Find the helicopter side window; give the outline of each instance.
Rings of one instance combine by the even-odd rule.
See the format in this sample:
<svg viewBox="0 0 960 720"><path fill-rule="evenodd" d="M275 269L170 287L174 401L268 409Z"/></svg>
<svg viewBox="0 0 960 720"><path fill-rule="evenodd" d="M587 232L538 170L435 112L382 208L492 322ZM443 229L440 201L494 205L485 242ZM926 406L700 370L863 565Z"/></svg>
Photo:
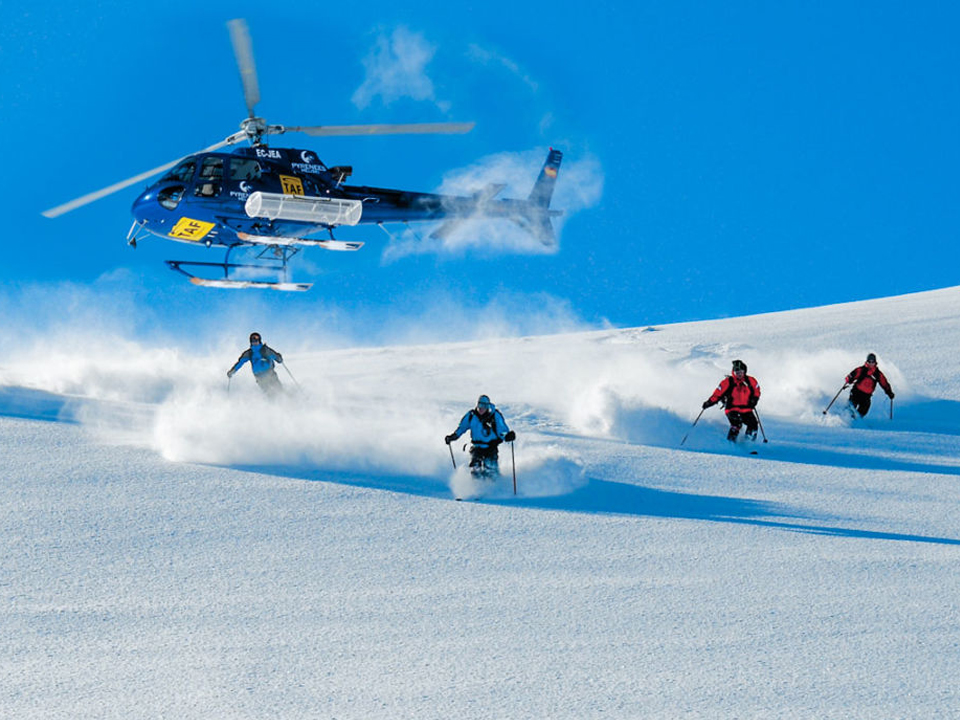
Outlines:
<svg viewBox="0 0 960 720"><path fill-rule="evenodd" d="M160 180L161 182L168 181L174 181L186 184L191 181L197 164L192 160L188 160L183 162L172 170Z"/></svg>
<svg viewBox="0 0 960 720"><path fill-rule="evenodd" d="M199 180L195 192L196 196L209 197L213 197L220 194L223 172L223 159L219 157L208 157L203 160L200 171Z"/></svg>
<svg viewBox="0 0 960 720"><path fill-rule="evenodd" d="M183 196L185 188L182 186L171 186L160 191L156 197L161 206L169 210L175 210Z"/></svg>
<svg viewBox="0 0 960 720"><path fill-rule="evenodd" d="M230 162L230 179L235 181L254 180L260 179L261 169L257 160L234 157Z"/></svg>
<svg viewBox="0 0 960 720"><path fill-rule="evenodd" d="M209 157L204 159L201 168L200 177L206 179L211 179L220 180L223 175L223 159L218 157Z"/></svg>

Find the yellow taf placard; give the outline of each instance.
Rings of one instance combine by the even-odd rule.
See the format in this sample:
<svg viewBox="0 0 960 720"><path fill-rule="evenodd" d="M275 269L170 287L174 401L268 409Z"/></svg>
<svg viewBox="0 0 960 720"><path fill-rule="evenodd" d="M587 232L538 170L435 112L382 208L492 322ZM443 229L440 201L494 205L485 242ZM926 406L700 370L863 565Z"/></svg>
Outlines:
<svg viewBox="0 0 960 720"><path fill-rule="evenodd" d="M302 182L300 178L293 176L281 175L280 177L284 194L293 195L304 195L304 191Z"/></svg>
<svg viewBox="0 0 960 720"><path fill-rule="evenodd" d="M178 221L168 235L176 238L195 241L199 241L205 236L215 227L215 223L206 222L183 217Z"/></svg>

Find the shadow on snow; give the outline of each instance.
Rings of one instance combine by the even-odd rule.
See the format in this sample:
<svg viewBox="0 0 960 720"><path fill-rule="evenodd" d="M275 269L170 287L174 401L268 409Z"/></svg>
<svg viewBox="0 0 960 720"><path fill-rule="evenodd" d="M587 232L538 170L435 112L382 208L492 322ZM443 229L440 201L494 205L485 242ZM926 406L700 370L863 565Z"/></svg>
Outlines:
<svg viewBox="0 0 960 720"><path fill-rule="evenodd" d="M45 391L15 386L0 386L0 416L52 422L61 422L76 423L75 415L82 402L81 400Z"/></svg>
<svg viewBox="0 0 960 720"><path fill-rule="evenodd" d="M774 503L740 498L703 495L661 490L612 481L591 479L587 484L567 494L547 497L516 497L480 498L473 502L489 506L517 507L574 513L694 520L745 525L784 531L858 539L887 540L960 546L960 539L934 537L812 524L816 519ZM282 477L346 485L453 501L447 483L441 478L387 475L268 466L244 466L237 469ZM500 482L510 482L505 476Z"/></svg>
<svg viewBox="0 0 960 720"><path fill-rule="evenodd" d="M645 517L687 519L740 524L804 533L853 538L960 545L960 539L931 537L919 535L872 531L786 521L773 518L813 519L774 503L736 498L699 495L660 490L614 482L592 479L588 485L568 495L549 498L522 498L497 504L515 504L542 509L603 514L625 514Z"/></svg>

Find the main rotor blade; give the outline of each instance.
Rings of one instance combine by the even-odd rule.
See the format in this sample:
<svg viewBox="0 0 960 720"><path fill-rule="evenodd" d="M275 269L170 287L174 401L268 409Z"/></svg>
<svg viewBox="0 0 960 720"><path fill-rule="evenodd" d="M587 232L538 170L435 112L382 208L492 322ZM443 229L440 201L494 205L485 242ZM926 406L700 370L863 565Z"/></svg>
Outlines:
<svg viewBox="0 0 960 720"><path fill-rule="evenodd" d="M285 126L285 132L301 132L314 136L340 136L402 134L460 134L470 132L474 126L474 122L458 123L452 123L387 124L361 125L329 126Z"/></svg>
<svg viewBox="0 0 960 720"><path fill-rule="evenodd" d="M227 23L238 67L240 72L247 109L250 117L254 117L254 108L260 100L257 75L253 57L252 44L247 24L244 19L233 19Z"/></svg>
<svg viewBox="0 0 960 720"><path fill-rule="evenodd" d="M97 200L109 195L171 168L188 156L185 155L173 161L139 174L135 176L83 196L58 206L42 212L43 217L54 218ZM231 143L229 138L198 152L203 153L212 152Z"/></svg>

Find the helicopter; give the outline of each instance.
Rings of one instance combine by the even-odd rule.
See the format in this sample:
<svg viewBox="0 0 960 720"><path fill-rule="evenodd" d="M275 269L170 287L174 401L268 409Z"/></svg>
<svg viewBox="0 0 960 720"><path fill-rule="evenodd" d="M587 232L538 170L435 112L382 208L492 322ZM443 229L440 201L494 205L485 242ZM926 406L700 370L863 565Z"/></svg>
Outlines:
<svg viewBox="0 0 960 720"><path fill-rule="evenodd" d="M336 251L358 251L365 243L335 239L334 230L339 227L372 224L382 227L388 223L440 222L430 237L443 239L469 218L500 218L513 221L547 246L556 242L551 219L563 213L549 208L563 154L551 148L527 199L495 199L506 184L491 184L470 196L445 195L345 184L353 171L351 166L326 166L312 150L267 146L266 136L297 132L313 136L330 136L444 133L453 134L470 132L475 124L459 122L330 126L287 126L270 124L254 113L260 94L247 22L238 18L227 23L248 113L237 132L209 147L43 212L44 217L54 218L160 174L162 178L147 187L134 201L131 210L134 220L126 239L131 246L151 235L196 246L225 248L222 262L167 260L169 268L186 276L196 286L226 288L263 288L306 292L313 283L290 282L289 261L304 248L315 247ZM244 262L231 262L231 253L246 250L254 256ZM249 144L227 152L222 149L245 141ZM279 278L275 281L260 279L266 272Z"/></svg>

